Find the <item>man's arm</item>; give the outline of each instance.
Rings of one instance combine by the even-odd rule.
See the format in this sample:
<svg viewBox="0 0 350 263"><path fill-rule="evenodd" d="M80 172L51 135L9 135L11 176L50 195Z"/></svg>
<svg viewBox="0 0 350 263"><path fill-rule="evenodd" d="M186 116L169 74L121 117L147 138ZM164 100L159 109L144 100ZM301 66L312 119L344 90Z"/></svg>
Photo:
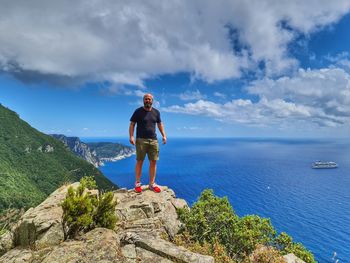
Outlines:
<svg viewBox="0 0 350 263"><path fill-rule="evenodd" d="M164 126L162 122L158 123L157 124L158 128L162 136L163 145L164 143L165 145L167 140L166 135L164 130Z"/></svg>
<svg viewBox="0 0 350 263"><path fill-rule="evenodd" d="M129 140L132 145L135 145L134 134L134 132L135 122L130 122L129 129Z"/></svg>

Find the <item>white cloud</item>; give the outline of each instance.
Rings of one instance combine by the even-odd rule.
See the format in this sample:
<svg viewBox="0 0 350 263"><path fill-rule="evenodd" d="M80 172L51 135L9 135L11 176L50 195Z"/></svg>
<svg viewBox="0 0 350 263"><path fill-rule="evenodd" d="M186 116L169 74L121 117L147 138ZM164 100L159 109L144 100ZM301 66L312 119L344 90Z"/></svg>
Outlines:
<svg viewBox="0 0 350 263"><path fill-rule="evenodd" d="M266 74L278 74L295 66L298 62L288 54L287 46L295 37L298 32L308 34L326 25L334 23L349 10L350 4L349 0L325 1L301 1L250 0L244 1L223 0L213 1L206 0L132 1L127 0L87 1L79 0L75 1L15 0L0 4L0 70L8 72L24 80L39 81L43 79L60 83L57 78L67 81L97 81L106 80L121 84L132 84L142 87L144 80L161 74L183 72L191 72L194 77L210 82L218 80L240 77L242 68L254 70L261 60L267 65ZM233 40L229 38L230 28L235 32L232 36L240 46L233 51L232 47Z"/></svg>
<svg viewBox="0 0 350 263"><path fill-rule="evenodd" d="M350 54L347 52L341 52L341 53L334 55L336 56L331 56L329 55L325 57L325 59L331 62L337 67L341 68L348 72L350 72Z"/></svg>
<svg viewBox="0 0 350 263"><path fill-rule="evenodd" d="M103 84L100 88L100 92L102 95L111 96L120 95L133 96L140 97L142 98L146 92L145 90L136 89L132 88L128 88L124 85L118 84L113 84L109 86L103 86Z"/></svg>
<svg viewBox="0 0 350 263"><path fill-rule="evenodd" d="M226 97L226 95L222 93L218 92L214 92L214 94L213 95L220 98L225 99Z"/></svg>
<svg viewBox="0 0 350 263"><path fill-rule="evenodd" d="M328 68L317 70L300 70L294 77L285 77L274 80L268 78L254 82L247 90L250 94L258 95L259 99L256 103L248 99L236 99L222 104L204 100L199 100L194 103L188 103L182 106L174 105L163 109L164 111L196 115L204 115L226 123L241 123L249 125L271 125L281 127L301 127L301 129L307 128L311 125L331 127L338 127L343 126L349 128L350 118L350 75L342 69L336 68Z"/></svg>
<svg viewBox="0 0 350 263"><path fill-rule="evenodd" d="M185 101L196 100L205 99L206 97L206 95L202 94L198 89L194 91L192 91L188 90L183 93L181 93L178 95L180 99Z"/></svg>
<svg viewBox="0 0 350 263"><path fill-rule="evenodd" d="M193 126L184 126L182 127L178 127L177 130L181 130L192 131L202 130L202 129L201 127Z"/></svg>
<svg viewBox="0 0 350 263"><path fill-rule="evenodd" d="M265 79L254 82L252 86L248 88L249 92L271 100L281 98L284 100L294 102L300 105L304 105L310 107L321 110L325 115L339 117L343 116L350 117L350 75L342 69L338 68L323 68L325 69L313 70L306 70L300 69L296 75L292 77L285 77L275 80Z"/></svg>

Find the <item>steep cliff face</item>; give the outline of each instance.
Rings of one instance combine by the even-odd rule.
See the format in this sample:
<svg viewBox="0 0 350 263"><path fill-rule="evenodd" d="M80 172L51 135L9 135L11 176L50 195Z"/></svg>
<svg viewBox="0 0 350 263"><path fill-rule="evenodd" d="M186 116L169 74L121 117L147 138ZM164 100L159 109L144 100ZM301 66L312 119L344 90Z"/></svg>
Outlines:
<svg viewBox="0 0 350 263"><path fill-rule="evenodd" d="M88 145L83 142L77 137L68 137L64 135L60 134L52 134L51 136L61 141L77 156L83 159L97 167L101 165L100 161L96 154L96 151L91 151L91 150Z"/></svg>
<svg viewBox="0 0 350 263"><path fill-rule="evenodd" d="M51 136L55 137L61 141L76 155L92 164L96 167L98 167L104 164L104 162L115 161L128 157L135 153L135 151L133 148L117 143L106 142L90 143L85 143L81 141L78 137L68 137L64 135L60 134L52 134Z"/></svg>

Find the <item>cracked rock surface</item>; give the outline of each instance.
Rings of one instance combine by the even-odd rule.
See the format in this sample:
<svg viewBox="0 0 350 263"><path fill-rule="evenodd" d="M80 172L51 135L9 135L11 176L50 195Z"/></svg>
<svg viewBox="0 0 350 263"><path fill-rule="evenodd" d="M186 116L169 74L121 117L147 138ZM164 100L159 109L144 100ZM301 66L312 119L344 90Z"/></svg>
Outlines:
<svg viewBox="0 0 350 263"><path fill-rule="evenodd" d="M97 228L83 235L77 240L64 240L62 224L62 210L60 203L64 200L69 184L58 189L43 202L35 208L30 208L21 218L14 228L8 233L0 237L1 251L0 262L8 263L27 262L37 263L74 262L131 262L165 262L201 262L206 263L215 261L212 257L191 252L161 238L165 235L172 239L180 229L181 225L175 209L187 206L186 200L175 198L174 191L164 186L161 193L155 193L144 186L142 193L138 194L132 190L120 189L114 192L114 196L117 201L115 212L118 218L114 230L102 228ZM73 183L72 187L77 187L79 183Z"/></svg>

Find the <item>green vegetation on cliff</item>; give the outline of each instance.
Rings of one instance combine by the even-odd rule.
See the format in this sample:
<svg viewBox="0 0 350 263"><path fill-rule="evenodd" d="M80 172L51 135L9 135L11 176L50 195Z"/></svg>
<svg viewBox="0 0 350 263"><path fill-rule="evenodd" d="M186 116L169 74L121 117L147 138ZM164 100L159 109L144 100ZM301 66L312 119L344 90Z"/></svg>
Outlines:
<svg viewBox="0 0 350 263"><path fill-rule="evenodd" d="M66 148L62 142L50 136L41 133L19 118L18 114L4 107L0 104L0 209L0 213L7 208L26 208L36 205L42 201L52 192L65 182L79 181L84 176L94 176L99 188L104 189L110 189L116 187L101 172L92 165L74 155Z"/></svg>
<svg viewBox="0 0 350 263"><path fill-rule="evenodd" d="M182 235L176 238L183 240L191 240L190 244L192 247L195 242L204 247L210 247L210 254L215 256L217 250L224 248L224 253L220 253L222 260L217 259L218 262L249 262L249 257L257 253L258 246L263 246L278 252L274 260L270 259L265 262L280 262L278 253L281 255L292 253L301 259L308 263L316 263L313 254L305 248L302 244L293 242L292 238L285 233L277 234L269 219L263 218L256 215L250 215L242 217L237 216L234 211L227 198L219 198L214 195L212 190L208 190L203 191L197 202L192 206L191 210L181 209L178 211L180 219L185 225ZM257 261L261 263L266 261ZM260 253L259 257L263 256Z"/></svg>

